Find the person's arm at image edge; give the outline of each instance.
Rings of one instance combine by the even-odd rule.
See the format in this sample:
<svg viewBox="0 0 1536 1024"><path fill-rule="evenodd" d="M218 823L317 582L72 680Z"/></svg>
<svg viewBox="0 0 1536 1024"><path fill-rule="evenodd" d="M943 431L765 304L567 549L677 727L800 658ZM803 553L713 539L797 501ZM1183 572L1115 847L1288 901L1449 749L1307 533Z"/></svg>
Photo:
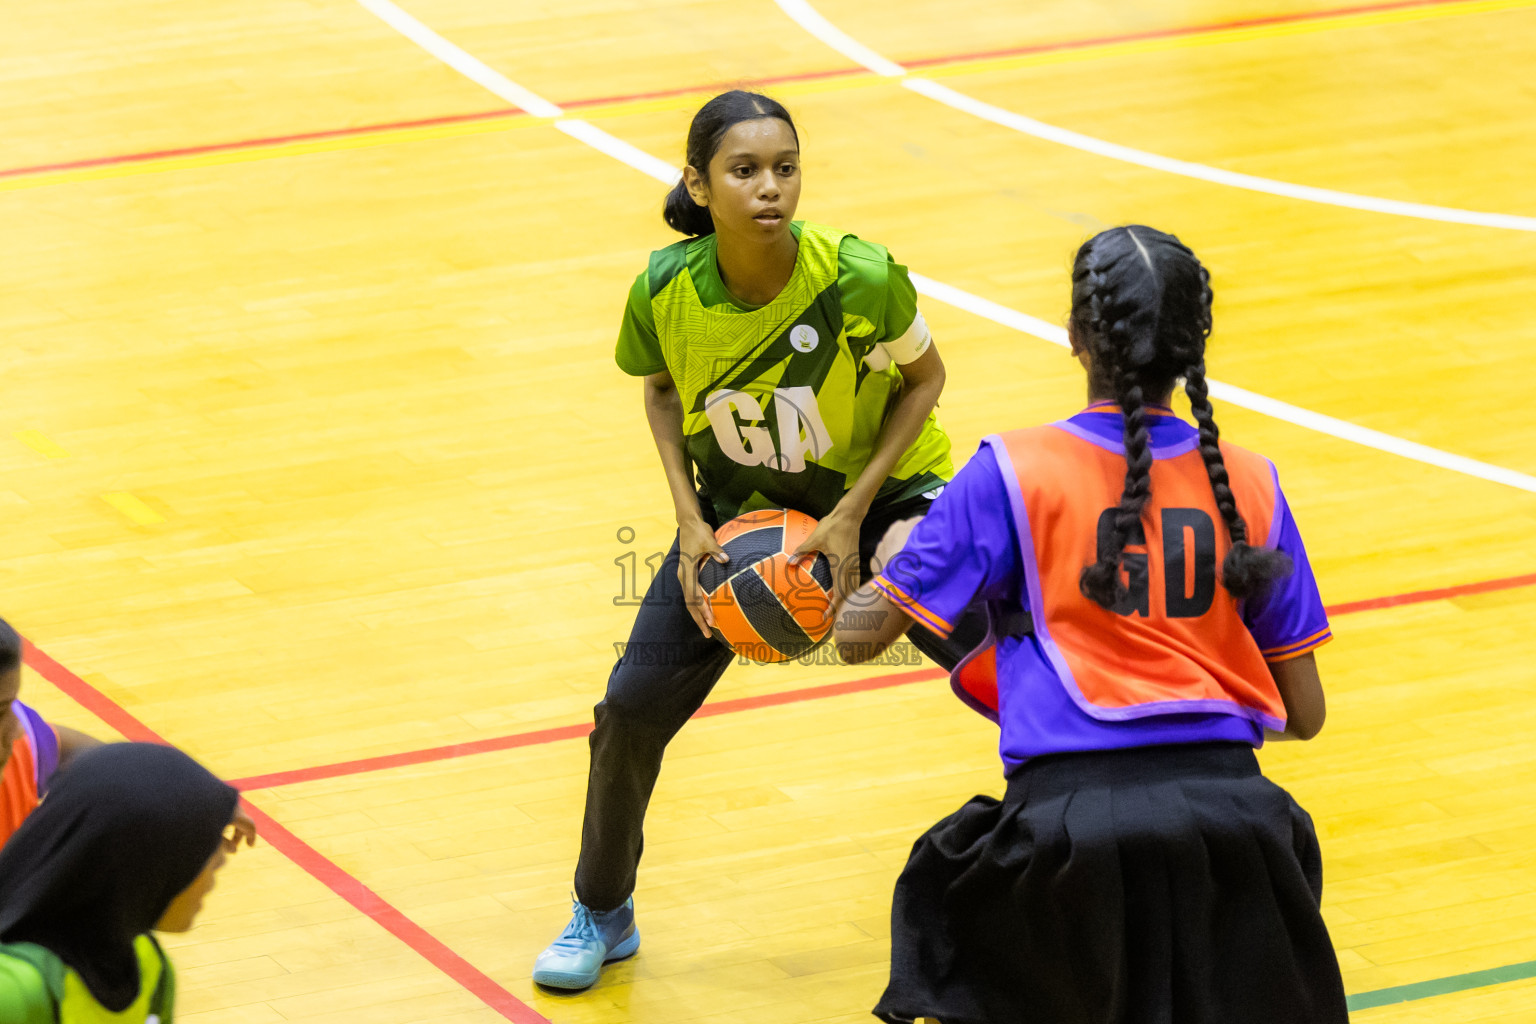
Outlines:
<svg viewBox="0 0 1536 1024"><path fill-rule="evenodd" d="M1268 664L1288 714L1284 733L1266 729L1266 738L1270 740L1311 740L1321 731L1326 718L1326 703L1314 653L1310 651L1297 657Z"/></svg>

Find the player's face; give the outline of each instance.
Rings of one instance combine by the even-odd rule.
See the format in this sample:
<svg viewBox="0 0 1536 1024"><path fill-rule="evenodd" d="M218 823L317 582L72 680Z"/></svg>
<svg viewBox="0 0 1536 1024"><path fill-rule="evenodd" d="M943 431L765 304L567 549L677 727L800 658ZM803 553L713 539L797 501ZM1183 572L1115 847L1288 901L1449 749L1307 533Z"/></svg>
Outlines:
<svg viewBox="0 0 1536 1024"><path fill-rule="evenodd" d="M774 243L784 237L798 205L801 184L799 149L792 129L779 118L769 117L738 123L727 132L710 164L708 184L700 182L718 230L762 243Z"/></svg>
<svg viewBox="0 0 1536 1024"><path fill-rule="evenodd" d="M216 875L225 862L227 854L222 842L194 881L174 899L155 925L157 931L175 933L184 932L190 929L202 907L203 900L214 887Z"/></svg>
<svg viewBox="0 0 1536 1024"><path fill-rule="evenodd" d="M20 680L20 666L0 674L0 769L8 762L15 741L20 732L20 722L13 706L19 694Z"/></svg>

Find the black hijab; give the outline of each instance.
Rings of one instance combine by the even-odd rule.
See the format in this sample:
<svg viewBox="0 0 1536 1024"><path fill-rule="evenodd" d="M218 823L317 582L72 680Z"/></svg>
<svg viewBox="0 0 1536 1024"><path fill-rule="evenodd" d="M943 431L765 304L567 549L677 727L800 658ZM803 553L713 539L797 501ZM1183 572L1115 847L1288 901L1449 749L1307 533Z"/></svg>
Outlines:
<svg viewBox="0 0 1536 1024"><path fill-rule="evenodd" d="M172 748L142 743L115 743L86 751L53 781L48 796L0 850L0 942L33 942L52 952L78 973L98 1002L115 1013L126 1009L140 993L140 978L133 940L151 929L179 893L189 886L217 849L238 800L238 793L183 753Z"/></svg>

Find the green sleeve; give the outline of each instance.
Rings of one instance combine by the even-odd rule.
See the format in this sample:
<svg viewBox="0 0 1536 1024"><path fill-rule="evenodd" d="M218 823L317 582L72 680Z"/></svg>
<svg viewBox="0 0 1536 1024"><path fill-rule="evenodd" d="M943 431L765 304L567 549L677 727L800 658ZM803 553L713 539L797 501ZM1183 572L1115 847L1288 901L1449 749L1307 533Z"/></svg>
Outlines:
<svg viewBox="0 0 1536 1024"><path fill-rule="evenodd" d="M136 940L136 947L147 939L153 956L159 965L159 979L150 1001L149 1012L158 1017L160 1024L172 1024L174 1016L177 988L177 980L174 966L153 933L145 933ZM144 972L144 955L141 950L141 977Z"/></svg>
<svg viewBox="0 0 1536 1024"><path fill-rule="evenodd" d="M875 342L900 338L914 322L917 311L917 296L906 267L896 262L885 247L848 235L839 250L839 287L845 312L863 317L876 327Z"/></svg>
<svg viewBox="0 0 1536 1024"><path fill-rule="evenodd" d="M0 1020L10 1024L54 1024L56 1019L54 998L38 967L29 959L23 959L0 951Z"/></svg>
<svg viewBox="0 0 1536 1024"><path fill-rule="evenodd" d="M164 971L161 995L161 1003L158 1013L162 1024L173 1024L177 990L176 972L170 960L167 956L163 961Z"/></svg>
<svg viewBox="0 0 1536 1024"><path fill-rule="evenodd" d="M884 329L880 340L895 339L902 337L912 325L917 315L917 294L906 267L896 263L888 256L890 263L887 276Z"/></svg>
<svg viewBox="0 0 1536 1024"><path fill-rule="evenodd" d="M647 273L640 273L630 291L617 341L615 358L618 366L626 373L635 376L645 376L667 369L655 328Z"/></svg>

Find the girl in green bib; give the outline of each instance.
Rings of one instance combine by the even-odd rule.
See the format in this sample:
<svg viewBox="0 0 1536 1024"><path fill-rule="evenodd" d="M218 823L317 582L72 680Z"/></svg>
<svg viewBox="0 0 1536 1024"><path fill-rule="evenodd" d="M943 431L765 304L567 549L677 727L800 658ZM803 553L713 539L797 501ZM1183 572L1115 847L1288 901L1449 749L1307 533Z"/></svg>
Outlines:
<svg viewBox="0 0 1536 1024"><path fill-rule="evenodd" d="M577 990L595 983L604 963L630 956L640 945L631 899L643 842L643 820L668 741L702 704L733 656L713 635L697 582L702 559L726 560L713 531L739 514L768 507L798 510L820 521L799 551L827 554L838 594L849 594L868 574L868 560L888 525L923 513L953 473L949 441L933 414L946 377L906 270L881 246L824 226L794 220L801 189L799 138L789 112L769 97L733 90L711 99L694 117L687 140L687 168L663 206L666 223L689 238L654 252L630 290L615 354L620 369L640 379L644 414L660 455L678 525L677 538L642 603L624 653L612 670L604 699L596 708L574 914L563 934L537 958L533 979L547 986ZM917 625L908 634L915 647L950 668L984 635L979 617L963 620L948 641Z"/></svg>
<svg viewBox="0 0 1536 1024"><path fill-rule="evenodd" d="M239 794L177 749L151 744L118 742L87 751L55 779L48 796L0 850L0 1020L8 1024L170 1024L175 1000L175 973L151 932L188 931L236 839L225 839L225 828L234 824Z"/></svg>

